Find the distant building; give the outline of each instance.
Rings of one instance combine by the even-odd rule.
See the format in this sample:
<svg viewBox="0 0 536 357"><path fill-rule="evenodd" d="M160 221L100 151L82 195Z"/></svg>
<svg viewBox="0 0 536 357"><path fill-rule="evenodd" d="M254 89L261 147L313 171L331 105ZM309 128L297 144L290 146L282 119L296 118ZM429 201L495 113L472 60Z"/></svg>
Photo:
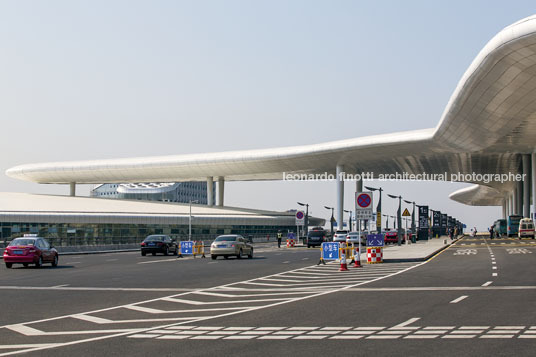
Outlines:
<svg viewBox="0 0 536 357"><path fill-rule="evenodd" d="M207 204L207 182L181 182L177 183L137 183L115 184L104 184L98 185L91 190L90 197L126 199L133 200L154 201L188 203L191 201L198 201L199 204Z"/></svg>

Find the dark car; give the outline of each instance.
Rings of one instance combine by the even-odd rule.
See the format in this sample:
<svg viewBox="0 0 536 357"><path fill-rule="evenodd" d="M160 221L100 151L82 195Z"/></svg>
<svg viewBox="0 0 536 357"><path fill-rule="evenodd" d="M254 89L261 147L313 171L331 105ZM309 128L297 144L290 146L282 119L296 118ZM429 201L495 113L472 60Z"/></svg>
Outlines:
<svg viewBox="0 0 536 357"><path fill-rule="evenodd" d="M174 255L178 255L178 251L179 249L176 241L167 235L149 235L141 244L141 255L144 256L148 253L150 253L154 256L157 253L163 253L164 255L168 255L171 253Z"/></svg>
<svg viewBox="0 0 536 357"><path fill-rule="evenodd" d="M59 257L57 250L53 247L43 238L35 236L24 236L13 240L5 249L3 255L3 259L7 268L11 268L13 264L21 264L26 267L30 264L35 264L36 267L41 267L43 263L51 263L54 268L58 265Z"/></svg>
<svg viewBox="0 0 536 357"><path fill-rule="evenodd" d="M321 246L325 239L326 234L325 230L312 230L308 232L307 237L307 246L308 248L314 246Z"/></svg>

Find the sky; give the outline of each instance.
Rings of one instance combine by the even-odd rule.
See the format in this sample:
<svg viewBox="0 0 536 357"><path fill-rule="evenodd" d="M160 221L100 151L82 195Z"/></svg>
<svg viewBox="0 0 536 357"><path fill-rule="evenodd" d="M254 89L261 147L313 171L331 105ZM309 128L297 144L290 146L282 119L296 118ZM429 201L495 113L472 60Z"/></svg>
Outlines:
<svg viewBox="0 0 536 357"><path fill-rule="evenodd" d="M485 44L504 27L536 12L535 1L272 1L96 1L54 1L0 0L0 115L2 136L0 143L0 192L68 194L68 186L35 184L12 179L3 174L8 168L25 163L213 152L309 144L391 132L435 127L459 79ZM336 203L336 182L286 182L228 182L225 187L225 205L276 210L297 209L296 201L308 202L314 216L329 218L331 212L323 208ZM388 192L455 216L471 227L486 228L501 215L500 207L471 207L448 200L448 195L466 184L443 182L390 182L366 181L365 185L381 186ZM345 209L352 209L355 183L346 183ZM397 201L384 198L384 213L396 214ZM76 194L87 195L90 187L80 185Z"/></svg>

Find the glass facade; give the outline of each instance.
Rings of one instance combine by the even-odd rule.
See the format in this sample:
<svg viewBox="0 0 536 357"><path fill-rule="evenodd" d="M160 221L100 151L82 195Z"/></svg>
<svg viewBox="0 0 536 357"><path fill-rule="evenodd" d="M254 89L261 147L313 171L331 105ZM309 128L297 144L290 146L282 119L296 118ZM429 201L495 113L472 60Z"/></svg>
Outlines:
<svg viewBox="0 0 536 357"><path fill-rule="evenodd" d="M11 240L24 234L36 234L46 239L54 246L90 246L116 244L131 244L140 242L149 234L167 234L179 240L188 240L189 225L149 224L131 224L85 223L81 224L67 223L1 222L0 241L0 248L6 246ZM192 240L211 240L221 234L240 234L246 237L250 236L254 238L260 237L264 238L269 234L271 238L275 238L278 231L287 232L296 232L296 226L266 225L230 225L208 226L192 225Z"/></svg>

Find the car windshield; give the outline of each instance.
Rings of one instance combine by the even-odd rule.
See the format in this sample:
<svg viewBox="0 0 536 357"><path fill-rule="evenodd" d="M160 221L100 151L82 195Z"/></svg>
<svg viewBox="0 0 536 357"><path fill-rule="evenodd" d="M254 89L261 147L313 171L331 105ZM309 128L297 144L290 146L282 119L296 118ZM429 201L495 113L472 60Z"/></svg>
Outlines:
<svg viewBox="0 0 536 357"><path fill-rule="evenodd" d="M237 237L235 236L220 236L216 238L215 241L219 242L224 241L236 241Z"/></svg>
<svg viewBox="0 0 536 357"><path fill-rule="evenodd" d="M164 236L149 236L143 241L148 242L160 242L164 240Z"/></svg>
<svg viewBox="0 0 536 357"><path fill-rule="evenodd" d="M324 232L322 231L312 231L308 233L309 237L322 237L324 236Z"/></svg>
<svg viewBox="0 0 536 357"><path fill-rule="evenodd" d="M36 239L20 238L14 240L8 245L11 246L34 246L36 241Z"/></svg>

